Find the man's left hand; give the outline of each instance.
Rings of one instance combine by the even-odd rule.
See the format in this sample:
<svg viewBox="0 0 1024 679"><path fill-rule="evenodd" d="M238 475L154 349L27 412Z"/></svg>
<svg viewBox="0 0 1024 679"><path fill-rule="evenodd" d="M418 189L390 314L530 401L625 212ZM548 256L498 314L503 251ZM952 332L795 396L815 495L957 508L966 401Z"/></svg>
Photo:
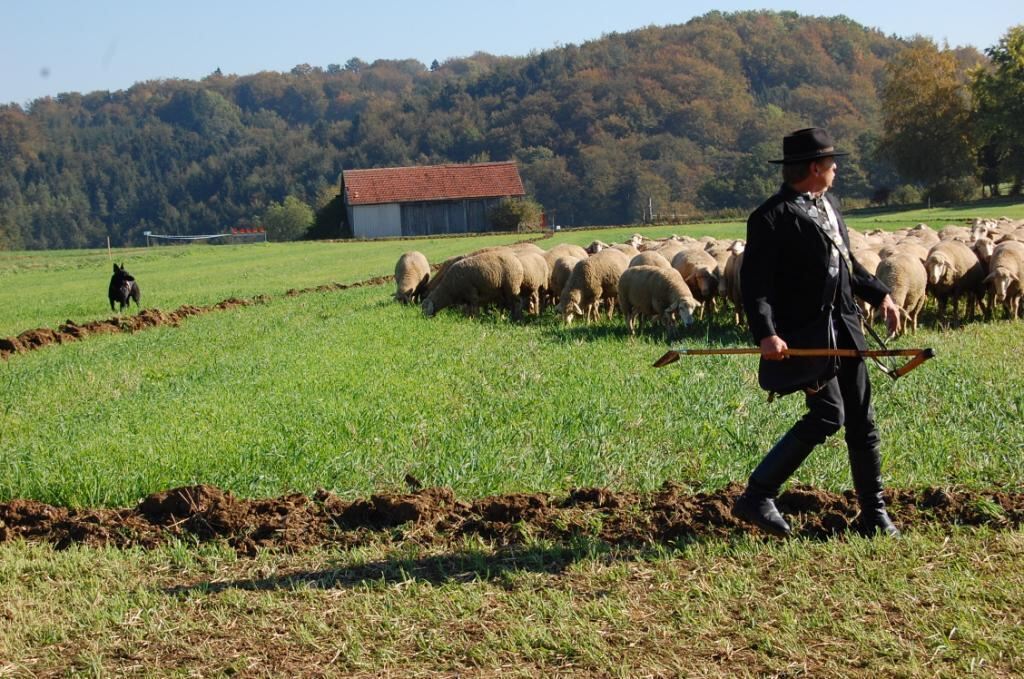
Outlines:
<svg viewBox="0 0 1024 679"><path fill-rule="evenodd" d="M901 328L901 308L895 304L890 295L887 294L883 300L880 307L888 330L889 330L890 336L894 336L900 332Z"/></svg>

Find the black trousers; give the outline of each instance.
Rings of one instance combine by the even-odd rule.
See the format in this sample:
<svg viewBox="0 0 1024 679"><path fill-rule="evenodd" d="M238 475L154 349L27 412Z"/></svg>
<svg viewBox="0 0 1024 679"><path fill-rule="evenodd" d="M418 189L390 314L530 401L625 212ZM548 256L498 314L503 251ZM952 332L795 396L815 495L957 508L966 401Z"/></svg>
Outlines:
<svg viewBox="0 0 1024 679"><path fill-rule="evenodd" d="M880 444L880 438L875 422L874 410L871 401L871 388L865 361L860 358L841 358L837 375L828 381L820 390L806 396L807 413L790 429L790 433L804 443L816 446L845 426L845 439L853 461L856 454L877 451Z"/></svg>

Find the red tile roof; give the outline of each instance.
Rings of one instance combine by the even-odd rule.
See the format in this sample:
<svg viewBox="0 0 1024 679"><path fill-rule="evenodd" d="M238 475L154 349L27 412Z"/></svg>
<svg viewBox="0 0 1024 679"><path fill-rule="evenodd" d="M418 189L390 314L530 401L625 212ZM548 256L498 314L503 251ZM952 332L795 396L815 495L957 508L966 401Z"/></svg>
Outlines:
<svg viewBox="0 0 1024 679"><path fill-rule="evenodd" d="M524 196L525 192L515 161L470 164L456 164L343 171L346 203L350 205L362 205L513 196Z"/></svg>

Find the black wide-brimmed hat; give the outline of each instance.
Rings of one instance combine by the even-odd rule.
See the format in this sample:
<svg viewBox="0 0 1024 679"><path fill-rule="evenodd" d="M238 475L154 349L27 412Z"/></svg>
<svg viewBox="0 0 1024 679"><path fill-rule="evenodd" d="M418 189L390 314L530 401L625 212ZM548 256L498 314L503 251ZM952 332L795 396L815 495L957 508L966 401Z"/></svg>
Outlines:
<svg viewBox="0 0 1024 679"><path fill-rule="evenodd" d="M819 128L806 128L794 132L784 137L783 142L783 158L778 160L770 160L769 163L782 164L787 164L807 161L830 156L844 156L849 154L836 150L831 137L826 130Z"/></svg>

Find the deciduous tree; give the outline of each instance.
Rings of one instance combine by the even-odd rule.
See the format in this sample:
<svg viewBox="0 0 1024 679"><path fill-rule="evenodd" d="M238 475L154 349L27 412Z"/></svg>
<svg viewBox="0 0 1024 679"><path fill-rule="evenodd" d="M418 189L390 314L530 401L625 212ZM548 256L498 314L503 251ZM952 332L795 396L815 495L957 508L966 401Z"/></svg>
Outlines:
<svg viewBox="0 0 1024 679"><path fill-rule="evenodd" d="M987 169L990 173L985 179L988 184L997 183L1000 174L1014 178L1012 192L1020 194L1024 180L1024 24L1010 29L1000 40L997 45L986 50L991 62L990 66L975 71L972 87L976 102L979 137L985 141L982 159L983 171Z"/></svg>
<svg viewBox="0 0 1024 679"><path fill-rule="evenodd" d="M925 184L931 191L941 193L946 188L956 186L963 178L973 176L975 165L975 148L971 133L971 102L966 73L953 50L939 49L930 39L917 38L912 45L893 59L886 68L887 80L882 91L883 129L881 152L891 160L904 178ZM958 199L964 196L947 196Z"/></svg>

